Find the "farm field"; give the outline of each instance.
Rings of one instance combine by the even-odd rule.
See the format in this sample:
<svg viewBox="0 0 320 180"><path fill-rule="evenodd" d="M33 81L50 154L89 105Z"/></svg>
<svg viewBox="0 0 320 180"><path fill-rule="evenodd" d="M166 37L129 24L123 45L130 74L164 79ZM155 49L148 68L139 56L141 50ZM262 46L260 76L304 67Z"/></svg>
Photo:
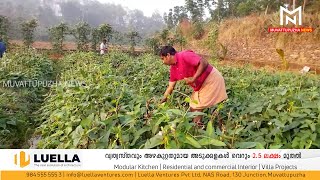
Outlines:
<svg viewBox="0 0 320 180"><path fill-rule="evenodd" d="M251 64L256 67L261 68L277 69L281 69L283 67L278 59L272 61L267 59L263 61L252 58L246 59L221 58L222 61L218 64L227 65L241 66L244 64ZM320 72L320 66L318 62L319 61L315 61L307 63L296 62L288 61L288 70L295 72L300 71L305 66L309 66L314 73L319 74ZM51 52L50 58L55 60L60 58L63 56L60 54L52 53L53 48L51 42L41 41L35 41L32 45L33 48L38 50ZM77 51L77 47L76 43L72 42L64 42L63 45L63 50L66 52L72 52ZM109 44L110 49L123 51L130 52L130 47L127 45L115 45ZM23 48L23 41L19 40L10 40L10 42L16 49ZM135 47L135 53L138 54L149 52L147 47ZM211 55L201 49L200 51L205 54L199 54L206 58L211 58Z"/></svg>
<svg viewBox="0 0 320 180"><path fill-rule="evenodd" d="M80 53L76 52L67 55L58 61L52 61L47 56L35 51L28 51L10 54L0 61L1 100L0 105L0 148L28 148L32 145L27 141L31 138L36 138L40 141L31 146L38 148L108 148L112 149L169 148L179 149L186 148L248 148L287 149L298 148L303 149L320 148L320 85L319 76L312 74L296 74L288 72L277 72L271 73L265 70L257 70L250 66L240 67L221 66L215 59L210 60L222 73L226 82L229 99L225 102L203 112L206 129L196 129L191 119L200 113L190 113L188 104L192 90L181 81L166 104L158 104L168 83L169 75L169 70L167 66L163 65L159 57L148 54L133 57L121 52L113 52L106 56L99 56L94 53ZM58 82L55 86L49 87L39 86L35 87L30 86L9 87L10 82L16 85L26 81L53 81Z"/></svg>
<svg viewBox="0 0 320 180"><path fill-rule="evenodd" d="M32 47L35 49L40 50L48 50L52 51L53 49L52 45L50 42L46 41L36 41L32 43ZM63 50L67 52L70 51L77 51L77 44L74 42L64 42L63 45ZM22 49L24 48L23 43L23 41L19 40L10 40L11 45L12 45L17 49L22 48ZM113 49L120 49L124 51L129 51L129 48L131 48L127 45L115 45L109 44L109 47ZM146 50L141 47L135 47L135 52L139 53L142 52L146 52Z"/></svg>

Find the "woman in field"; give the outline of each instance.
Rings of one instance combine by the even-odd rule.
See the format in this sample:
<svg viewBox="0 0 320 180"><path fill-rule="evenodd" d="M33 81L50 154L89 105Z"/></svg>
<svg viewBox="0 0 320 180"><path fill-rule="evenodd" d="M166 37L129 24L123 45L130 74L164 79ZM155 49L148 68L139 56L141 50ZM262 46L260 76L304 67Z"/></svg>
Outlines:
<svg viewBox="0 0 320 180"><path fill-rule="evenodd" d="M161 49L160 54L161 58L164 64L170 66L170 78L168 87L164 94L164 97L161 102L165 102L167 98L173 91L177 81L183 80L194 89L191 97L190 108L192 112L198 111L202 113L203 109L211 107L219 103L228 98L227 96L224 79L219 71L198 55L190 50L178 52L171 46L165 46ZM192 120L192 121L200 127L203 127L203 123L201 121L202 117L200 115Z"/></svg>

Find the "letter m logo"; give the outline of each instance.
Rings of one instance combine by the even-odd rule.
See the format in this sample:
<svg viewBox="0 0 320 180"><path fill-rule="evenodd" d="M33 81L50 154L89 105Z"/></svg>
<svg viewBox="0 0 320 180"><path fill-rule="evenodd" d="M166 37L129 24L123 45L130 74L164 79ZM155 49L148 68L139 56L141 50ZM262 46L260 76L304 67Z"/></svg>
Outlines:
<svg viewBox="0 0 320 180"><path fill-rule="evenodd" d="M288 17L286 14L285 19L286 24L285 25L288 25L289 21L294 24L297 25L297 14L298 12L299 25L302 25L302 8L301 6L297 8L292 11L290 11L287 9L281 6L280 7L280 25L284 25L284 11L285 12L290 15L294 15L293 18Z"/></svg>
<svg viewBox="0 0 320 180"><path fill-rule="evenodd" d="M30 155L28 155L28 159L27 161L26 153L23 151L21 151L19 155L20 156L19 161L20 159L19 164L18 163L18 156L16 153L14 156L14 163L17 165L20 165L21 168L28 166L30 163Z"/></svg>

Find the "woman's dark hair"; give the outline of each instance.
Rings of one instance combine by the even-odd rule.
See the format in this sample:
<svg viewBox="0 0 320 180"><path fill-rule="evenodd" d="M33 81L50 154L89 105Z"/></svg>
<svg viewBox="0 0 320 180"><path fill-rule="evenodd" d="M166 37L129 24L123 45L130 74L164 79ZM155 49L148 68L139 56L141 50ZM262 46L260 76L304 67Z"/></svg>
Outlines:
<svg viewBox="0 0 320 180"><path fill-rule="evenodd" d="M176 50L171 46L163 46L160 51L159 55L162 56L167 56L168 52L170 55L175 55L176 54Z"/></svg>

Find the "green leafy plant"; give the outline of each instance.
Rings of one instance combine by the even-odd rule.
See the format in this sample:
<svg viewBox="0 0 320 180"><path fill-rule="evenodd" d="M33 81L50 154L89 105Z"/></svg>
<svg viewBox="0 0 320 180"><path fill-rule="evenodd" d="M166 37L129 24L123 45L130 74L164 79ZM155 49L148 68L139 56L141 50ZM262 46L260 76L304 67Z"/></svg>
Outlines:
<svg viewBox="0 0 320 180"><path fill-rule="evenodd" d="M162 45L167 45L168 43L169 34L169 30L168 29L164 29L164 31L163 29L159 35L161 42Z"/></svg>
<svg viewBox="0 0 320 180"><path fill-rule="evenodd" d="M8 33L9 23L8 18L4 16L0 16L0 38L2 38L2 39L6 44L7 46L8 44Z"/></svg>
<svg viewBox="0 0 320 180"><path fill-rule="evenodd" d="M160 47L160 43L159 39L158 39L154 37L146 39L145 43L147 46L149 50L152 54L157 55L158 52Z"/></svg>
<svg viewBox="0 0 320 180"><path fill-rule="evenodd" d="M135 47L137 43L141 38L139 34L137 34L139 33L135 31L131 31L126 34L126 35L129 40L130 47L130 51L133 55L134 54L135 48Z"/></svg>
<svg viewBox="0 0 320 180"><path fill-rule="evenodd" d="M228 52L228 48L221 43L219 43L221 47L222 51L222 56L223 60L225 60Z"/></svg>
<svg viewBox="0 0 320 180"><path fill-rule="evenodd" d="M192 25L193 29L192 31L193 37L195 39L201 39L202 35L203 37L204 32L204 28L202 23L197 21L198 22L194 22Z"/></svg>
<svg viewBox="0 0 320 180"><path fill-rule="evenodd" d="M286 59L285 57L284 50L282 49L276 49L277 52L280 57L282 63L282 67L285 71L286 70L289 68L289 63Z"/></svg>
<svg viewBox="0 0 320 180"><path fill-rule="evenodd" d="M178 33L176 33L174 41L174 43L178 44L180 46L180 50L181 50L186 46L187 42L185 37Z"/></svg>
<svg viewBox="0 0 320 180"><path fill-rule="evenodd" d="M70 33L69 30L70 32L68 25L65 23L60 23L60 24L54 27L51 27L49 30L50 37L51 43L55 52L62 53L63 49L63 41L65 40L65 36Z"/></svg>
<svg viewBox="0 0 320 180"><path fill-rule="evenodd" d="M210 29L208 33L208 37L205 42L206 47L210 50L211 54L216 57L218 52L218 37L219 27L217 23L211 23L210 25Z"/></svg>
<svg viewBox="0 0 320 180"><path fill-rule="evenodd" d="M99 31L100 36L100 40L105 39L107 39L109 42L112 37L112 34L113 30L111 26L112 25L106 24L101 24L98 29Z"/></svg>
<svg viewBox="0 0 320 180"><path fill-rule="evenodd" d="M22 28L23 41L25 46L29 48L32 44L34 41L34 34L35 30L38 25L38 23L35 19L31 19L33 20L27 21L21 24Z"/></svg>
<svg viewBox="0 0 320 180"><path fill-rule="evenodd" d="M101 40L100 35L99 29L97 28L92 28L91 31L91 48L94 52L95 51L97 50L97 46Z"/></svg>
<svg viewBox="0 0 320 180"><path fill-rule="evenodd" d="M80 51L87 51L89 47L88 47L90 31L91 31L90 25L86 22L79 22L72 31L73 36L76 38L77 45L77 49Z"/></svg>

